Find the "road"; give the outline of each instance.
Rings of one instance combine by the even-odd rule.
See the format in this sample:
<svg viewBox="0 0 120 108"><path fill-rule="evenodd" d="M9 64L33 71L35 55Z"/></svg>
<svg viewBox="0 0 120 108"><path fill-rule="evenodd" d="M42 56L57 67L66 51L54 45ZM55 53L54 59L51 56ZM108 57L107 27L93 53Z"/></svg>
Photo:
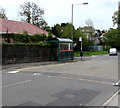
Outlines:
<svg viewBox="0 0 120 108"><path fill-rule="evenodd" d="M103 55L101 56L83 57L83 61L80 60L80 58L76 58L74 62L63 63L57 64L29 66L25 66L18 69L13 68L4 69L2 73L2 102L3 106L102 106L106 100L107 100L119 89L111 84L115 82L118 80L118 56L115 56Z"/></svg>

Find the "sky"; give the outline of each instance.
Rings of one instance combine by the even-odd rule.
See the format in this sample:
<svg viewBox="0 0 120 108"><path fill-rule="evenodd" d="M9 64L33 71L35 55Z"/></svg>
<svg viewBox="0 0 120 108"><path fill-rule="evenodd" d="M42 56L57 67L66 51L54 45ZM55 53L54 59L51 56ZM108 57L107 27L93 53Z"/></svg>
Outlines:
<svg viewBox="0 0 120 108"><path fill-rule="evenodd" d="M36 4L45 11L44 15L43 17L50 27L54 26L56 24L67 23L67 22L71 23L72 11L72 4L74 4L73 9L73 26L74 24L75 28L82 27L86 26L86 20L90 19L93 23L94 28L97 29L104 30L108 30L109 28L113 28L112 17L114 12L118 10L118 4L119 0L0 0L0 7L4 8L6 12L6 16L7 16L9 20L15 20L20 21L20 17L18 14L20 7L24 2L28 2L28 1L32 2ZM81 3L86 3L84 2L88 2L88 5L84 5ZM74 5L76 4L81 4L79 5Z"/></svg>

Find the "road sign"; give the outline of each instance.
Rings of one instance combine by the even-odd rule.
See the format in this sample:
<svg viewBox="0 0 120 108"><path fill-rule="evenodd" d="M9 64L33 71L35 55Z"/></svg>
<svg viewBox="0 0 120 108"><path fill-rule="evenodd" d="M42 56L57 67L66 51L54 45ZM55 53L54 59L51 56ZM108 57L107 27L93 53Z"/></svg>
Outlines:
<svg viewBox="0 0 120 108"><path fill-rule="evenodd" d="M82 37L79 37L79 41L82 41Z"/></svg>

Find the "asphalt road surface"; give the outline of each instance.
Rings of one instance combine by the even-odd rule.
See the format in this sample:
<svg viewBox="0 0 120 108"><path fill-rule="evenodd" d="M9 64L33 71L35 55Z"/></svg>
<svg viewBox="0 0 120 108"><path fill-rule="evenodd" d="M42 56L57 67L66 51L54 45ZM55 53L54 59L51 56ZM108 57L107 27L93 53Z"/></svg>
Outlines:
<svg viewBox="0 0 120 108"><path fill-rule="evenodd" d="M113 86L112 83L117 82L118 78L118 60L119 62L118 56L115 56L104 55L100 56L84 57L82 62L79 57L74 59L77 61L73 62L63 63L57 64L29 66L29 64L23 67L19 68L18 69L13 67L6 69L5 68L2 72L2 105L5 106L101 106L118 90L118 87Z"/></svg>

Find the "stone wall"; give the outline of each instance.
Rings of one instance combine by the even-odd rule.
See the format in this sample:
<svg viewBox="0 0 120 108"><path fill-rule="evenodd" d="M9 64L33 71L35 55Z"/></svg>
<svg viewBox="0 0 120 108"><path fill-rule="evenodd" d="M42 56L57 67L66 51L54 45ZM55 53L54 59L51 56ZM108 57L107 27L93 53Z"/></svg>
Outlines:
<svg viewBox="0 0 120 108"><path fill-rule="evenodd" d="M21 63L36 62L51 61L56 61L57 59L57 48L51 48L43 47L35 45L35 46L30 45L26 46L25 45L23 46L24 45L20 46L13 46L9 45L11 46L5 45L7 46L2 46L2 62L3 66L5 64L10 64Z"/></svg>

